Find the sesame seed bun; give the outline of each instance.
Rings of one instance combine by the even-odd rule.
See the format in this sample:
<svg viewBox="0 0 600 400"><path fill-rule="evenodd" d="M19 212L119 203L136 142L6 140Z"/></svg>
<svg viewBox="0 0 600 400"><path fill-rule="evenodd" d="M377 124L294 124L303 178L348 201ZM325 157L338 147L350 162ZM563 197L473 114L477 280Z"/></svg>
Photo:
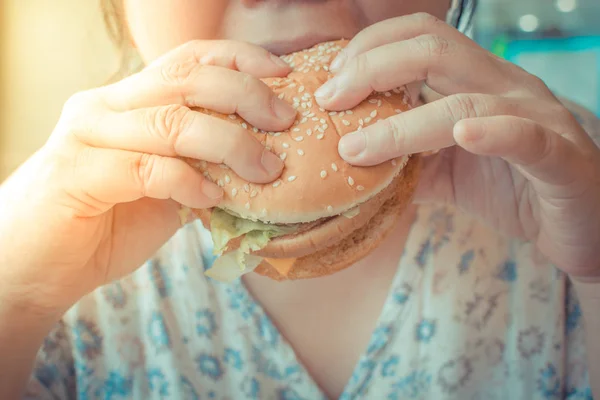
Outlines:
<svg viewBox="0 0 600 400"><path fill-rule="evenodd" d="M421 164L420 157L412 157L405 169L403 178L395 182L395 194L381 206L373 217L369 219L367 223L347 236L343 237L336 243L306 256L295 259L292 264L283 270L270 264L268 259L264 261L253 271L259 274L279 281L315 278L330 275L349 267L372 252L392 231L402 212L410 205L418 180ZM335 231L330 231L331 236L336 235Z"/></svg>
<svg viewBox="0 0 600 400"><path fill-rule="evenodd" d="M285 168L280 178L268 185L249 183L224 166L200 161L191 162L209 178L224 188L225 196L219 207L248 219L277 224L304 223L338 215L357 205L365 202L376 195L389 185L407 163L409 157L404 157L372 167L356 167L346 163L338 153L338 143L341 136L373 124L380 120L409 109L410 99L405 89L396 89L390 92L376 93L351 110L339 112L329 112L319 107L312 94L332 76L328 71L328 66L338 52L346 45L347 41L334 41L315 46L310 49L281 57L293 67L293 71L285 78L268 78L263 80L279 97L296 107L298 114L294 125L284 132L263 132L253 127L236 115L222 115L209 110L200 111L242 125L252 135L284 160Z"/></svg>
<svg viewBox="0 0 600 400"><path fill-rule="evenodd" d="M420 162L417 156L398 158L373 167L355 167L342 160L338 152L338 143L341 137L409 109L411 102L407 91L403 88L381 93L375 92L353 109L340 112L329 112L319 107L312 94L332 76L328 71L329 64L347 42L337 41L320 44L310 49L282 57L294 70L285 78L262 79L279 97L293 105L298 113L294 125L284 132L265 132L253 127L236 115L222 115L209 110L200 111L240 125L284 161L285 167L280 178L271 184L250 184L225 166L199 161L187 160L208 178L225 189L225 197L218 207L242 218L277 225L295 224L298 228L296 232L271 239L267 245L252 254L263 257L292 259L290 268L277 268L265 261L254 271L278 280L306 278L326 275L347 267L370 252L390 230L402 210L410 203L418 177ZM211 210L194 210L209 230ZM241 237L227 243L227 252L239 248Z"/></svg>

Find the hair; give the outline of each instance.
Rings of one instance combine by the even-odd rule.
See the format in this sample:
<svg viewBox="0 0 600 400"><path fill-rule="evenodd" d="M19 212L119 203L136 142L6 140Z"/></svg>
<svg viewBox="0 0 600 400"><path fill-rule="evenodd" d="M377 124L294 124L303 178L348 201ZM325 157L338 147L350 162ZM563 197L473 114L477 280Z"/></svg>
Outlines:
<svg viewBox="0 0 600 400"><path fill-rule="evenodd" d="M119 52L121 59L119 69L115 74L111 80L122 78L129 73L141 67L141 61L136 56L136 52L132 45L132 39L125 23L125 14L123 4L123 0L100 0L104 22L109 36ZM473 16L476 10L478 0L458 0L457 6L450 18L450 23L460 30L464 32L470 28ZM132 64L134 61L136 65Z"/></svg>

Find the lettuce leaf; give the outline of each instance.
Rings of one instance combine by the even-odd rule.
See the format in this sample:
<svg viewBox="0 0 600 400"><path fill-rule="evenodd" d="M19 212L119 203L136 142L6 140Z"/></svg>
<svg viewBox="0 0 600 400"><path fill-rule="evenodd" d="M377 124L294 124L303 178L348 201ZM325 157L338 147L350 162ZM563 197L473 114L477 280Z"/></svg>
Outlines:
<svg viewBox="0 0 600 400"><path fill-rule="evenodd" d="M206 274L211 278L227 282L231 282L244 274L250 272L260 264L262 258L249 254L253 251L257 251L265 247L272 238L296 232L297 226L280 226L267 224L259 221L253 221L242 218L220 209L215 208L212 212L210 223L211 233L214 245L214 254L220 256ZM224 255L229 241L244 235L239 248Z"/></svg>

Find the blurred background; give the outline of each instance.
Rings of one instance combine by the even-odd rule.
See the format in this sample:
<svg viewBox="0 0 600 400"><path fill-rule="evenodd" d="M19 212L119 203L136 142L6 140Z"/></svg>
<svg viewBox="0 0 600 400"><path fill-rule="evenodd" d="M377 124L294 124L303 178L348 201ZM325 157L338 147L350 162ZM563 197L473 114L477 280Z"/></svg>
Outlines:
<svg viewBox="0 0 600 400"><path fill-rule="evenodd" d="M119 58L105 31L98 0L0 0L0 181L43 144L55 125L64 102L74 92L104 84L118 68ZM481 0L475 16L471 34L482 46L540 76L558 94L585 106L600 116L600 0Z"/></svg>

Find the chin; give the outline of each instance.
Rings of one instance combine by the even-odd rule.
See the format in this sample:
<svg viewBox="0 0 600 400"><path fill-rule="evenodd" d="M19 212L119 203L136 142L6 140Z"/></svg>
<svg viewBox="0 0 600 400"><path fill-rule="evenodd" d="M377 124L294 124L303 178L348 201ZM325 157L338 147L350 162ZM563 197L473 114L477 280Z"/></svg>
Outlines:
<svg viewBox="0 0 600 400"><path fill-rule="evenodd" d="M297 109L297 120L288 130L281 132L263 132L255 130L238 116L231 117L203 109L199 111L239 124L247 124L247 131L284 160L285 167L280 178L271 184L255 184L247 182L224 166L195 160L186 160L209 179L220 184L225 189L225 196L218 208L194 210L206 229L210 230L219 256L207 275L218 280L230 281L246 273L254 272L279 281L321 277L343 270L370 254L394 228L399 217L410 205L418 181L421 164L419 155L408 155L371 167L358 167L345 163L338 154L338 142L342 136L410 109L411 100L405 87L385 93L375 92L353 109L340 112L329 112L319 107L312 93L332 76L327 69L334 56L347 44L345 40L325 42L281 57L294 69L286 78L268 78L263 80L274 92Z"/></svg>

